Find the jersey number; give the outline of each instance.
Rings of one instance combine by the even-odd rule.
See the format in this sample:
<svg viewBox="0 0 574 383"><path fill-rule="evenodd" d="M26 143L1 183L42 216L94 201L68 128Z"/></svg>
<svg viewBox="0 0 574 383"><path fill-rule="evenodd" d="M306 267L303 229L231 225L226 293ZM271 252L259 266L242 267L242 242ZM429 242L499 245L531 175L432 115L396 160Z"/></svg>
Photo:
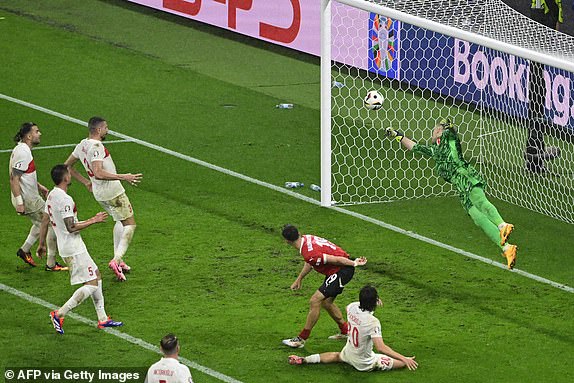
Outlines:
<svg viewBox="0 0 574 383"><path fill-rule="evenodd" d="M357 327L351 326L349 323L350 328L349 333L350 331L351 339L352 343L355 348L358 348L359 346L359 333Z"/></svg>
<svg viewBox="0 0 574 383"><path fill-rule="evenodd" d="M87 160L85 159L83 159L83 162L85 167L87 171L88 176L93 178L94 176L94 174Z"/></svg>
<svg viewBox="0 0 574 383"><path fill-rule="evenodd" d="M50 218L50 222L53 227L56 227L56 223L55 225L52 214L51 205L47 205L48 214Z"/></svg>

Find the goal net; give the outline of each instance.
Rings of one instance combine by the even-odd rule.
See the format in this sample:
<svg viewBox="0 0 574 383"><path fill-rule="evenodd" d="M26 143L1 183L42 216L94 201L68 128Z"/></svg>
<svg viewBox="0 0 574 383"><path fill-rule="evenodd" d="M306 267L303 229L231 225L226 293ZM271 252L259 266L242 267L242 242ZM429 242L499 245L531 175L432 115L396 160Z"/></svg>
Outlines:
<svg viewBox="0 0 574 383"><path fill-rule="evenodd" d="M322 0L322 202L323 206L369 203L455 194L453 187L435 175L433 161L405 151L394 141L384 137L385 127L395 127L416 141L430 144L431 130L438 119L449 117L461 136L465 158L479 170L487 182L486 190L489 195L574 224L574 38L541 25L509 8L499 0L416 0L412 1ZM362 103L367 91L375 89L384 97L383 107L377 111L367 110Z"/></svg>

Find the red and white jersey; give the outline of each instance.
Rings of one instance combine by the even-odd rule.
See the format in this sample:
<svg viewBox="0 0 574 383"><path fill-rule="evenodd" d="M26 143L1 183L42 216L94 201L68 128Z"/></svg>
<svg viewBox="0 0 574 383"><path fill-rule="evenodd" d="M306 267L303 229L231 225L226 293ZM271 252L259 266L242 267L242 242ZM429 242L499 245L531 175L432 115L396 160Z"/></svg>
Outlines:
<svg viewBox="0 0 574 383"><path fill-rule="evenodd" d="M349 334L346 345L343 350L346 359L356 368L360 370L367 370L371 368L376 361L377 357L373 350L373 338L377 337L382 338L381 327L380 321L369 311L364 311L359 308L360 302L353 302L346 307L347 319L349 326Z"/></svg>
<svg viewBox="0 0 574 383"><path fill-rule="evenodd" d="M304 235L301 244L300 252L306 262L314 268L318 272L328 276L336 273L340 270L341 266L326 264L326 255L337 256L346 258L350 257L343 249L323 238L312 235Z"/></svg>
<svg viewBox="0 0 574 383"><path fill-rule="evenodd" d="M110 154L101 141L87 138L81 141L75 148L72 155L80 160L86 171L92 184L92 189L94 197L97 201L109 201L126 191L119 180L100 180L96 179L92 170L93 168L92 163L98 161L102 161L103 169L108 172L116 174L116 168Z"/></svg>
<svg viewBox="0 0 574 383"><path fill-rule="evenodd" d="M16 145L11 154L9 165L9 171L11 175L15 170L23 173L20 178L20 184L21 194L25 207L25 213L29 213L37 211L44 207L44 201L40 195L38 189L37 175L34 161L30 147L26 144L21 142ZM11 192L12 202L16 207L14 196Z"/></svg>
<svg viewBox="0 0 574 383"><path fill-rule="evenodd" d="M87 253L87 249L82 239L79 231L72 233L68 231L64 221L65 218L73 217L74 221L78 223L76 206L72 198L63 190L55 186L48 195L44 211L49 215L51 224L57 237L58 250L61 257L71 257L83 253Z"/></svg>
<svg viewBox="0 0 574 383"><path fill-rule="evenodd" d="M149 368L146 376L145 383L193 383L193 381L189 368L181 363L175 358L168 358L164 357Z"/></svg>

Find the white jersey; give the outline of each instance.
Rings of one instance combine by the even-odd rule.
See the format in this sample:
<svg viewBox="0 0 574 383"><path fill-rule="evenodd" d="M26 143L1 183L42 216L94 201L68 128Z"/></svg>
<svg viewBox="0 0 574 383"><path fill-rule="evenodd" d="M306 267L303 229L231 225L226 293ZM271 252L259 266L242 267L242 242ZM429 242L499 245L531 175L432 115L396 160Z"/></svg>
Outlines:
<svg viewBox="0 0 574 383"><path fill-rule="evenodd" d="M380 321L369 311L364 311L359 308L360 302L353 302L347 306L347 318L349 325L349 336L346 344L342 352L352 365L359 370L366 370L371 369L373 365L377 360L377 356L373 350L373 343L372 339L377 337L382 338L381 327Z"/></svg>
<svg viewBox="0 0 574 383"><path fill-rule="evenodd" d="M79 232L70 233L67 228L63 219L73 217L74 221L78 223L76 206L72 198L63 190L55 186L54 188L48 195L45 208L45 212L49 215L51 223L57 238L58 251L61 257L71 257L83 253L87 253L87 249L83 241Z"/></svg>
<svg viewBox="0 0 574 383"><path fill-rule="evenodd" d="M180 363L177 359L164 357L149 368L146 376L145 383L158 383L162 382L167 383L193 383L193 380L190 371L188 367Z"/></svg>
<svg viewBox="0 0 574 383"><path fill-rule="evenodd" d="M38 189L37 175L34 161L30 147L26 144L21 142L16 145L11 154L9 165L9 171L11 175L15 171L23 173L20 178L20 182L21 196L24 202L26 214L41 210L44 206L44 201L40 195ZM13 194L11 193L12 202L15 207L17 205Z"/></svg>
<svg viewBox="0 0 574 383"><path fill-rule="evenodd" d="M126 191L119 180L102 180L96 179L92 170L93 168L92 163L96 161L103 161L102 165L104 170L111 173L117 174L116 168L110 154L101 141L87 138L81 141L75 148L72 155L80 160L86 171L91 181L93 194L96 201L109 201Z"/></svg>

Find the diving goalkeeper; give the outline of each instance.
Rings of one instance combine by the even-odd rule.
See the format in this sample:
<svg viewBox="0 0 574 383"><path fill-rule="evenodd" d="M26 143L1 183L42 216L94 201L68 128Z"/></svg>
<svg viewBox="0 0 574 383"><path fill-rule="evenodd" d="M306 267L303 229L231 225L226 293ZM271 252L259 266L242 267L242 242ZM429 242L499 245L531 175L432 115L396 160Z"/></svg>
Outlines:
<svg viewBox="0 0 574 383"><path fill-rule="evenodd" d="M473 220L475 224L485 232L489 239L498 245L502 251L502 256L506 258L509 270L513 268L516 260L517 246L507 243L508 238L514 229L513 225L505 222L500 215L496 208L486 197L484 191L485 182L476 169L463 158L460 140L455 128L448 119L441 119L434 128L432 134L432 145L419 144L408 138L401 132L392 128L387 128L386 133L388 137L394 138L410 151L434 158L436 171L443 179L456 187L463 207Z"/></svg>

